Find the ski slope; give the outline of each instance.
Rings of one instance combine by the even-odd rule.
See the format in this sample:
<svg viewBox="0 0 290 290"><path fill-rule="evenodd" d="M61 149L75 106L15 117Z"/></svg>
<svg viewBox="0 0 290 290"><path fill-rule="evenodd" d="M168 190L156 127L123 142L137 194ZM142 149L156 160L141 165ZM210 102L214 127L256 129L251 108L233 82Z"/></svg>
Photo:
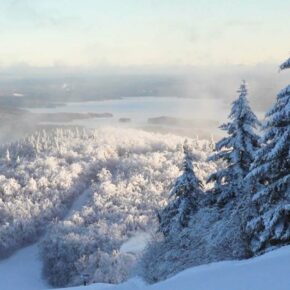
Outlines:
<svg viewBox="0 0 290 290"><path fill-rule="evenodd" d="M0 261L0 290L41 290L51 288L44 280L42 277L42 263L39 257L38 243L24 248L17 251L15 254L8 258ZM66 217L66 218L70 218L74 213L80 210L86 204L89 199L91 193L90 189L86 189L74 202L71 208Z"/></svg>
<svg viewBox="0 0 290 290"><path fill-rule="evenodd" d="M220 262L196 267L186 270L167 280L153 285L145 285L138 277L119 285L94 284L84 287L67 288L62 290L104 290L108 289L113 290L198 290L290 290L290 245L268 253L262 256L247 260L239 261L234 261Z"/></svg>
<svg viewBox="0 0 290 290"><path fill-rule="evenodd" d="M214 263L207 265L198 266L184 271L169 279L153 285L147 285L139 278L134 278L122 284L117 285L105 284L94 284L85 286L61 289L64 290L160 290L175 290L179 289L184 290L290 290L290 245L252 259L240 261L230 261ZM41 278L41 263L38 258L37 245L24 248L9 258L0 262L0 290L42 290L50 288Z"/></svg>
<svg viewBox="0 0 290 290"><path fill-rule="evenodd" d="M38 253L38 244L34 244L34 245L24 248L16 252L15 254L8 258L0 261L0 290L39 290L51 288L45 282L42 278L41 271L42 273L42 264L39 258Z"/></svg>

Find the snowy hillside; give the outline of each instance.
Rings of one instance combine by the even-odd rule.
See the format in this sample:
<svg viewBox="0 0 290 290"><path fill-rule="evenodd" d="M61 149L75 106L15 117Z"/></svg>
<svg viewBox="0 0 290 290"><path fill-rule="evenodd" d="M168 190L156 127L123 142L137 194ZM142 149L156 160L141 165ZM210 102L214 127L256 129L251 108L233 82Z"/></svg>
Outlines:
<svg viewBox="0 0 290 290"><path fill-rule="evenodd" d="M14 255L7 259L0 261L0 289L7 290L17 290L19 286L21 290L37 290L49 288L49 287L42 277L41 273L42 269L42 264L39 255L37 244L24 248L18 251Z"/></svg>
<svg viewBox="0 0 290 290"><path fill-rule="evenodd" d="M114 286L106 284L94 284L86 287L64 288L67 290L101 290L105 289L116 290L175 290L179 289L186 290L270 290L290 290L290 284L289 272L290 266L290 246L287 246L268 253L262 256L242 261L232 261L215 263L196 267L188 269L165 281L152 285L146 285L137 278L128 281L123 284Z"/></svg>
<svg viewBox="0 0 290 290"><path fill-rule="evenodd" d="M174 290L178 289L187 290L277 290L289 290L290 282L289 276L290 262L290 246L286 246L252 259L240 261L231 261L221 262L190 268L165 281L152 285L147 285L138 277L132 279L122 284L117 285L97 283L82 287L62 288L66 290L104 290L108 289L115 290ZM0 283L0 289L11 290L44 290L50 288L41 278L40 271L41 265L37 255L37 250L35 246L22 249L9 259L0 262L0 272L1 276Z"/></svg>
<svg viewBox="0 0 290 290"><path fill-rule="evenodd" d="M39 132L21 141L0 147L0 257L14 252L18 249L35 242L41 237L40 248L40 265L44 267L44 273L49 283L55 286L80 285L80 273L88 273L95 282L119 283L127 279L136 259L136 235L143 233L146 237L156 226L156 211L166 204L169 190L172 183L179 174L183 156L182 149L183 138L171 135L161 135L129 129L104 128L95 130L85 130L74 128ZM198 175L202 180L216 165L205 161L212 149L209 141L189 140L193 145L196 162L199 166Z"/></svg>

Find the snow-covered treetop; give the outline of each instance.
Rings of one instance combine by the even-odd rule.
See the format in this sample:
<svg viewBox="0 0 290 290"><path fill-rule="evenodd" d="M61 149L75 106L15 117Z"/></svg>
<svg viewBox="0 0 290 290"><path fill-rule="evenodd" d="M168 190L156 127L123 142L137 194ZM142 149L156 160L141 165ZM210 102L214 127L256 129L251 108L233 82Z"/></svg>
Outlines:
<svg viewBox="0 0 290 290"><path fill-rule="evenodd" d="M170 196L178 196L176 197L182 196L199 194L203 194L202 190L200 189L203 187L201 182L196 176L194 172L192 163L193 161L193 156L190 149L191 149L186 139L183 146L184 153L183 170L183 174L177 178L176 182L175 182L174 186L170 192Z"/></svg>
<svg viewBox="0 0 290 290"><path fill-rule="evenodd" d="M290 118L290 85L289 85L283 89L278 93L277 97L277 101L273 107L265 114L268 119L264 126L264 127L268 129L274 126L281 128L281 127L285 127L289 126ZM290 57L288 60L283 63L280 67L281 70L284 69L290 68Z"/></svg>
<svg viewBox="0 0 290 290"><path fill-rule="evenodd" d="M287 59L287 60L280 65L280 70L282 70L290 68L290 58Z"/></svg>
<svg viewBox="0 0 290 290"><path fill-rule="evenodd" d="M227 132L228 135L216 143L215 152L209 159L211 161L221 160L225 162L225 166L209 176L207 182L215 182L214 191L220 195L216 200L220 203L224 203L242 190L239 189L243 186L243 179L246 176L253 161L257 150L259 146L259 137L254 131L259 127L260 123L250 107L247 97L247 90L245 81L243 81L238 91L239 95L237 99L232 104L231 112L229 116L230 122L221 125L221 129Z"/></svg>
<svg viewBox="0 0 290 290"><path fill-rule="evenodd" d="M237 100L233 102L231 112L229 116L229 118L233 120L233 124L238 125L237 122L239 122L241 126L242 124L244 128L244 129L252 131L252 128L257 128L260 124L260 123L255 115L252 111L249 105L249 103L247 97L248 93L245 80L244 82L243 80L242 83L239 88L237 92L239 93L239 96Z"/></svg>
<svg viewBox="0 0 290 290"><path fill-rule="evenodd" d="M249 158L248 162L252 160L256 150L258 137L254 131L256 129L260 126L260 123L250 107L247 98L247 90L245 81L243 81L238 91L239 95L238 99L233 102L231 112L229 116L231 122L221 125L220 129L227 131L229 136L222 139L216 145L216 151L222 151L209 158L212 160L224 159L226 161L231 164L237 164L239 168L245 160L241 160L244 158ZM242 159L239 152L243 152L243 157ZM220 150L224 149L224 151Z"/></svg>
<svg viewBox="0 0 290 290"><path fill-rule="evenodd" d="M239 89L238 88L237 92L244 96L246 96L248 92L247 89L246 85L246 81L244 80L243 79Z"/></svg>

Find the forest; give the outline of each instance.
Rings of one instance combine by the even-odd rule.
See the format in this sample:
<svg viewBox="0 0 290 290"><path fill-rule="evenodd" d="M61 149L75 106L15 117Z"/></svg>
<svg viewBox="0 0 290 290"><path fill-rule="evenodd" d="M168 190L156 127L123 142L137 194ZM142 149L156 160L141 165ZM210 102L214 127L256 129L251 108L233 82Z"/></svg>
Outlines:
<svg viewBox="0 0 290 290"><path fill-rule="evenodd" d="M0 257L5 258L20 248L38 241L43 267L43 274L51 285L56 287L78 285L82 283L81 273L87 273L91 282L119 283L136 274L140 275L151 284L167 278L189 267L217 261L249 258L290 243L290 85L280 91L272 108L267 112L263 121L258 120L249 103L247 85L243 80L230 110L228 123L221 125L225 137L220 140L185 139L176 135L150 133L136 129L104 127L99 129L63 128L39 131L21 140L0 146ZM139 252L122 251L122 245L137 233L150 233L150 240L144 250ZM280 66L281 71L290 67L290 58Z"/></svg>

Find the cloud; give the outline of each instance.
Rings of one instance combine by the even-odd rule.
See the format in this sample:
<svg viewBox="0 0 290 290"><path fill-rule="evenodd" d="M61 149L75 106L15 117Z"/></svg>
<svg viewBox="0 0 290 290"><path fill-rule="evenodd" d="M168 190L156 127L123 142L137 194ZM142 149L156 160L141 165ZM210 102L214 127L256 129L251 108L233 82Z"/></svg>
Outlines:
<svg viewBox="0 0 290 290"><path fill-rule="evenodd" d="M7 4L2 13L5 18L10 19L14 19L13 24L15 25L19 24L19 26L27 25L27 26L31 25L35 28L52 27L66 27L78 25L80 21L80 18L74 15L70 15L69 11L65 11L61 9L60 5L49 5L45 4L42 0L13 0L9 1L5 0ZM51 1L51 4L58 3L54 1Z"/></svg>

